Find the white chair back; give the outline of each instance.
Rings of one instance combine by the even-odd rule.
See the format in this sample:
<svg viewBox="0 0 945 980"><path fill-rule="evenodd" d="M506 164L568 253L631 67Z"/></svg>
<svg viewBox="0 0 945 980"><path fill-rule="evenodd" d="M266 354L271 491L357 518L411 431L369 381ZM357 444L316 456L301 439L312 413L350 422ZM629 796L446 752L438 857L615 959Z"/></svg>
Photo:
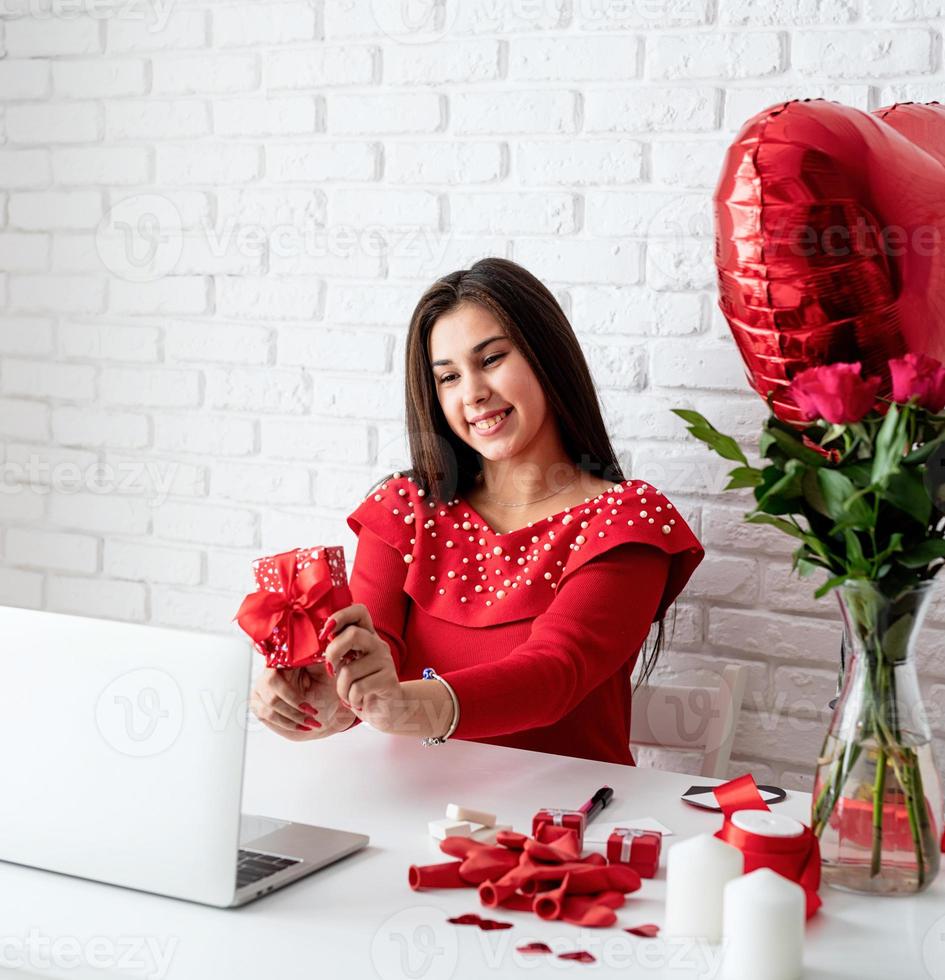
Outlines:
<svg viewBox="0 0 945 980"><path fill-rule="evenodd" d="M633 694L631 725L631 747L650 746L703 752L702 776L725 779L747 680L747 668L742 665L729 665L723 670L718 688L665 685L645 685Z"/></svg>

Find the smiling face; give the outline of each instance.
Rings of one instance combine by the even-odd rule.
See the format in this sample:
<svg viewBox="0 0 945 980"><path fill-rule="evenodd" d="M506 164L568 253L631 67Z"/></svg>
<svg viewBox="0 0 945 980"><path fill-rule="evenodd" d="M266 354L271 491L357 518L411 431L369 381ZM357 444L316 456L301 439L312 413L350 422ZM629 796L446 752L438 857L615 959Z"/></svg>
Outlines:
<svg viewBox="0 0 945 980"><path fill-rule="evenodd" d="M504 328L491 312L473 303L465 303L437 319L430 333L429 348L435 386L440 406L451 429L486 460L510 460L523 453L541 436L555 430L554 418L540 384L529 364L507 336ZM469 422L481 415L494 413L499 410L510 410L504 419L492 429L480 430Z"/></svg>

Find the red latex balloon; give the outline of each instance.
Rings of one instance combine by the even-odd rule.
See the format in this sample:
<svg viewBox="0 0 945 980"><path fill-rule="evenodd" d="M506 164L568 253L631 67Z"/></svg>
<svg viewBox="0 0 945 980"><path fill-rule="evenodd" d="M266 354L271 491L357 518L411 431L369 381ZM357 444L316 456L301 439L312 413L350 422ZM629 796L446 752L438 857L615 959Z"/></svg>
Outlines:
<svg viewBox="0 0 945 980"><path fill-rule="evenodd" d="M796 100L771 106L746 122L728 151L714 195L719 303L743 358L749 383L763 397L774 392L773 409L781 419L800 425L804 418L783 392L793 375L808 367L840 361L861 361L863 375L881 375L879 394L887 398L891 389L886 361L910 351L927 353L945 362L945 105L904 103L867 112L825 100Z"/></svg>

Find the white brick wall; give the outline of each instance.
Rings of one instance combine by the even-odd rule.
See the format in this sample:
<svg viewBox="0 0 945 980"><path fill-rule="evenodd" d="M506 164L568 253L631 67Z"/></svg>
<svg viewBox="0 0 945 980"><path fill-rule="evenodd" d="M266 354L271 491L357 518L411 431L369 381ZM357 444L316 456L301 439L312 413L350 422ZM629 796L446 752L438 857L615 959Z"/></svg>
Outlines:
<svg viewBox="0 0 945 980"><path fill-rule="evenodd" d="M128 5L59 17L49 4L9 2L0 9L0 460L0 602L210 630L224 630L250 580L249 559L276 549L324 540L356 544L343 519L377 475L404 464L402 357L406 323L419 294L437 276L492 253L524 263L554 290L572 319L594 374L615 444L631 474L655 481L676 500L709 552L680 603L660 678L709 682L728 661L749 667L749 687L731 770L808 787L834 681L840 628L834 599L814 602L811 585L789 574L791 542L740 520L748 502L720 492L727 468L689 439L670 407L694 407L751 446L763 414L715 304L711 196L724 151L747 116L783 98L825 96L866 110L895 100L945 100L943 0L465 0L436 5L428 24L400 23L402 5L341 0L193 0L177 5ZM928 622L922 661L929 682L945 683L945 603L939 602ZM643 752L654 765L694 765L693 758Z"/></svg>

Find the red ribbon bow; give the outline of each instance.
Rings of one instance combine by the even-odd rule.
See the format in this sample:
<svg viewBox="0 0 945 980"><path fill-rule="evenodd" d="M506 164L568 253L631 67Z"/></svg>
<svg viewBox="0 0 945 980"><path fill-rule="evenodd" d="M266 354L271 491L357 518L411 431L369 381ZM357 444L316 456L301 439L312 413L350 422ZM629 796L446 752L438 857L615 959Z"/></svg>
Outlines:
<svg viewBox="0 0 945 980"><path fill-rule="evenodd" d="M269 637L278 626L282 626L286 639L289 666L295 664L295 650L319 652L318 626L332 614L333 610L330 600L333 588L327 561L316 561L296 573L298 549L275 556L273 560L283 590L275 592L261 589L246 596L234 618L248 635L258 643Z"/></svg>
<svg viewBox="0 0 945 980"><path fill-rule="evenodd" d="M818 894L821 870L819 840L806 825L802 834L792 838L775 838L742 830L731 823L730 816L740 810L770 810L761 796L751 775L747 774L714 788L714 795L724 814L723 826L714 836L739 849L744 854L744 873L748 873L762 867L769 868L803 887L806 898L806 917L810 918L822 904Z"/></svg>

